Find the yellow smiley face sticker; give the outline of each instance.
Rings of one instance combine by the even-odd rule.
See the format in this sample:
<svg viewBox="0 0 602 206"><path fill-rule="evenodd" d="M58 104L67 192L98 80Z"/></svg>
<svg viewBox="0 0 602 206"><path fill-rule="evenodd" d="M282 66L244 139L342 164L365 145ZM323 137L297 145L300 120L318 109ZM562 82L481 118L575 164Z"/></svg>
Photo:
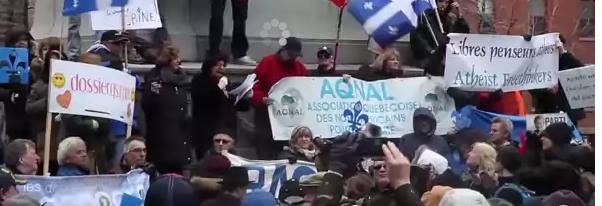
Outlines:
<svg viewBox="0 0 602 206"><path fill-rule="evenodd" d="M66 80L65 81L65 76L61 73L54 73L51 78L52 78L51 80L53 85L58 88L62 88L65 84Z"/></svg>

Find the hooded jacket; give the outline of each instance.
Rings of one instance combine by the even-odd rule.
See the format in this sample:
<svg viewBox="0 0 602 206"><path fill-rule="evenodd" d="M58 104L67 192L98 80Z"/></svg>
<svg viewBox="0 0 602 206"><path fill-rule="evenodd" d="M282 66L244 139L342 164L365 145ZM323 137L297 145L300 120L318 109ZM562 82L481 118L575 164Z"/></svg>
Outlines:
<svg viewBox="0 0 602 206"><path fill-rule="evenodd" d="M441 137L434 134L437 125L436 120L434 116L431 111L426 108L419 108L415 110L413 117L413 122L414 132L406 135L402 136L399 143L399 147L404 155L409 159L413 159L416 150L422 145L426 145L432 150L440 154L445 157L447 157L450 151L449 145L445 139ZM421 133L418 129L417 121L416 121L418 117L426 117L429 121L431 128L427 133Z"/></svg>

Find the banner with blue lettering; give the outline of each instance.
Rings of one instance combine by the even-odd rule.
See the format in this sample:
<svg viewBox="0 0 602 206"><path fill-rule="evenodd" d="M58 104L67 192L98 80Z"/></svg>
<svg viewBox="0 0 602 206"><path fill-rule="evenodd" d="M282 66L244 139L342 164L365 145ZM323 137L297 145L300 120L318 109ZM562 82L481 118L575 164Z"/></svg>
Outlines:
<svg viewBox="0 0 602 206"><path fill-rule="evenodd" d="M0 48L0 84L12 83L16 83L24 85L29 85L29 55L27 49L23 48L8 48Z"/></svg>
<svg viewBox="0 0 602 206"><path fill-rule="evenodd" d="M451 115L455 108L453 99L447 95L444 80L439 77L431 77L402 78L374 81L365 81L352 78L347 81L340 77L289 77L283 79L271 88L269 95L275 101L268 109L274 140L288 140L294 127L302 125L311 128L314 135L328 138L333 137L347 131L357 131L361 125L369 122L378 125L382 128L383 137L398 138L413 131L413 114L415 109L421 107L430 108L437 120L437 134L445 134L452 128Z"/></svg>
<svg viewBox="0 0 602 206"><path fill-rule="evenodd" d="M316 173L315 164L310 162L298 161L294 164L289 164L289 160L272 160L268 161L258 160L250 160L231 154L224 154L230 161L233 166L240 166L245 167L248 171L249 179L250 183L248 189L249 192L258 188L271 193L278 197L280 188L287 180L292 179L298 180L302 176Z"/></svg>
<svg viewBox="0 0 602 206"><path fill-rule="evenodd" d="M18 186L19 191L39 201L41 205L50 206L79 205L122 206L140 206L144 199L149 186L149 176L140 170L134 170L127 174L119 175L100 175L84 176L62 177L28 176L17 176L28 181L25 185Z"/></svg>

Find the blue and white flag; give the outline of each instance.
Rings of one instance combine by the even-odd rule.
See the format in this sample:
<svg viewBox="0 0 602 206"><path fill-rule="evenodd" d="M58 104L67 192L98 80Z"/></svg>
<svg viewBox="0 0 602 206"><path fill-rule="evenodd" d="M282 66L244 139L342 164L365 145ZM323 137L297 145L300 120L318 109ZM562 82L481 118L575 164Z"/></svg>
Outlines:
<svg viewBox="0 0 602 206"><path fill-rule="evenodd" d="M124 6L128 4L128 0L64 0L63 16L73 16L88 12L99 10L104 10L108 9L112 7L120 7Z"/></svg>
<svg viewBox="0 0 602 206"><path fill-rule="evenodd" d="M349 11L362 25L365 31L371 36L369 44L369 49L379 53L398 39L414 30L418 23L418 16L425 10L435 8L435 4L429 3L435 0L352 0L349 4Z"/></svg>

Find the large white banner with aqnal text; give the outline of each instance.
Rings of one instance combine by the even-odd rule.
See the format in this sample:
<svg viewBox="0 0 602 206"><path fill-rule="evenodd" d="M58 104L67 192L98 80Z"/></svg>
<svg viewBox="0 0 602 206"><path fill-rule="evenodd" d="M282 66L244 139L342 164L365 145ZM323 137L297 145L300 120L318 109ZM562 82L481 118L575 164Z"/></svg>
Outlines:
<svg viewBox="0 0 602 206"><path fill-rule="evenodd" d="M135 77L123 72L110 68L89 64L57 60L52 60L49 85L50 88L48 100L48 111L54 113L62 113L107 118L117 120L126 123L131 124L133 115L135 92Z"/></svg>
<svg viewBox="0 0 602 206"><path fill-rule="evenodd" d="M356 131L364 124L368 122L378 125L382 128L383 137L398 138L405 134L413 132L412 118L415 109L422 107L431 109L437 120L437 134L445 134L452 128L451 115L455 108L453 99L446 94L443 79L439 77L431 77L401 78L368 82L353 78L346 82L340 77L290 77L283 79L273 86L268 96L276 101L268 109L274 140L288 140L293 128L297 126L306 126L310 128L315 136L321 136L325 138L334 137L346 131Z"/></svg>
<svg viewBox="0 0 602 206"><path fill-rule="evenodd" d="M451 40L447 43L444 80L451 87L457 87L471 91L493 91L501 88L504 92L511 91L526 90L552 87L558 82L557 74L559 53L557 47L558 33L552 33L534 36L528 42L521 36L477 34L458 34L454 33L448 35Z"/></svg>
<svg viewBox="0 0 602 206"><path fill-rule="evenodd" d="M62 177L30 176L18 176L18 178L27 180L27 184L18 186L20 192L37 200L43 205L48 206L84 205L113 206L140 206L144 201L149 185L149 176L140 170L134 170L127 174L119 175L94 175L84 176Z"/></svg>
<svg viewBox="0 0 602 206"><path fill-rule="evenodd" d="M128 4L123 8L125 11L125 26L125 30L150 29L160 28L162 27L157 0L129 0ZM93 30L123 30L122 17L121 15L122 11L121 7L111 7L110 9L91 12L91 24Z"/></svg>

